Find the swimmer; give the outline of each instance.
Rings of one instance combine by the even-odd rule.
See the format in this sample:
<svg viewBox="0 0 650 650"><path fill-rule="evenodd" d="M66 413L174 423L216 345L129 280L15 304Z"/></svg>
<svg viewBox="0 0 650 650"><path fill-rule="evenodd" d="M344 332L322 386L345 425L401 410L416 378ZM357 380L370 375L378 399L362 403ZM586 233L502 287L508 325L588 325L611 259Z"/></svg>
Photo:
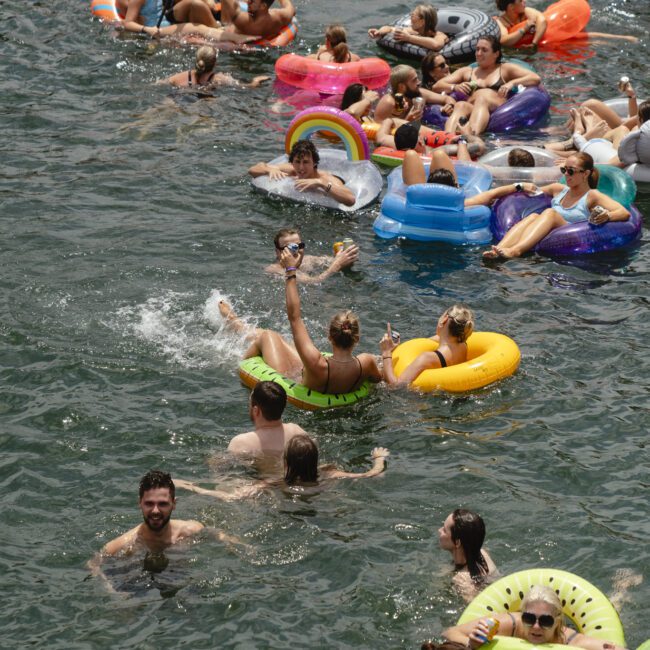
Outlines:
<svg viewBox="0 0 650 650"><path fill-rule="evenodd" d="M435 92L420 87L420 81L416 70L411 66L401 64L392 69L390 77L391 92L383 95L375 110L375 119L380 122L387 118L395 118L405 121L421 121L423 107L418 108L412 101L417 97L422 97L426 103L442 105L441 111L448 116L452 113L456 100L448 95Z"/></svg>
<svg viewBox="0 0 650 650"><path fill-rule="evenodd" d="M345 29L341 24L329 25L325 32L325 43L319 47L318 52L307 56L314 59L324 62L347 63L361 60L359 56L350 52L347 42L347 34Z"/></svg>
<svg viewBox="0 0 650 650"><path fill-rule="evenodd" d="M175 74L157 83L164 83L183 88L206 87L215 87L223 85L254 88L271 78L267 76L257 76L249 83L244 83L237 80L228 73L216 72L215 68L217 61L217 51L211 46L202 46L197 50L194 70L189 70Z"/></svg>
<svg viewBox="0 0 650 650"><path fill-rule="evenodd" d="M358 246L354 244L339 252L335 256L323 255L319 256L313 255L305 255L305 245L298 230L294 229L282 229L274 236L274 242L276 261L265 268L266 272L278 275L284 276L285 272L280 263L282 253L288 245L295 244L299 247L298 252L302 259L301 266L297 273L297 278L300 283L319 283L338 272L350 268L358 260L359 250ZM319 268L326 267L323 271L315 275L309 273L314 272Z"/></svg>
<svg viewBox="0 0 650 650"><path fill-rule="evenodd" d="M499 621L499 636L512 637L525 640L536 645L547 643L552 643L582 648L586 650L624 650L620 646L587 636L568 627L563 624L562 604L557 594L549 586L532 586L521 602L521 612L492 613L491 617ZM465 645L468 650L475 650L484 644L484 640L489 630L487 620L482 618L444 630L443 635L447 640Z"/></svg>
<svg viewBox="0 0 650 650"><path fill-rule="evenodd" d="M450 552L455 566L456 572L453 581L455 587L467 602L471 601L486 585L499 575L495 564L486 550L482 548L485 537L485 525L480 515L465 509L456 509L446 518L438 532L440 548Z"/></svg>
<svg viewBox="0 0 650 650"><path fill-rule="evenodd" d="M176 506L175 486L170 474L153 469L142 477L139 487L139 505L144 521L119 537L107 543L98 555L89 561L88 566L94 574L103 577L107 585L112 588L106 577L101 570L102 558L119 555L131 555L141 548L156 555L162 553L167 547L182 542L195 536L205 529L204 525L194 520L172 520L172 514ZM219 531L215 531L219 540L229 542L239 541Z"/></svg>
<svg viewBox="0 0 650 650"><path fill-rule="evenodd" d="M503 13L495 18L500 30L500 43L505 47L515 47L528 32L534 34L532 42L520 45L521 49L536 49L546 32L547 26L546 18L541 11L526 6L526 0L496 0L496 7ZM524 26L512 32L508 31L514 26L525 21Z"/></svg>
<svg viewBox="0 0 650 650"><path fill-rule="evenodd" d="M332 464L318 466L319 454L318 446L307 434L293 436L284 449L284 475L282 479L266 480L261 480L250 486L238 489L230 493L222 490L202 488L191 482L179 479L176 482L177 486L206 496L210 496L229 501L242 498L255 496L265 489L280 487L284 488L293 486L302 487L314 486L324 481L343 479L349 478L354 479L374 477L383 472L386 467L386 460L391 453L385 448L377 447L372 450L371 455L373 462L371 469L365 472L358 473L341 470Z"/></svg>
<svg viewBox="0 0 650 650"><path fill-rule="evenodd" d="M437 322L436 335L429 337L440 344L434 352L422 352L403 372L398 379L395 374L393 368L392 353L399 343L399 337L397 343L393 338L390 323L387 324L387 330L379 344L383 362L383 377L387 384L394 385L409 385L425 370L448 367L467 361L467 346L466 341L472 332L474 325L474 316L471 310L459 305L454 305L441 315Z"/></svg>
<svg viewBox="0 0 650 650"><path fill-rule="evenodd" d="M183 37L191 35L199 35L210 41L219 42L245 43L255 39L254 38L226 30L220 27L211 27L206 25L187 22L173 24L164 14L163 0L129 0L127 9L123 23L123 28L127 31L144 34L157 38L170 36L175 37Z"/></svg>
<svg viewBox="0 0 650 650"><path fill-rule="evenodd" d="M328 172L318 170L319 154L314 144L308 140L298 140L293 146L289 155L289 162L277 165L261 162L250 168L248 172L253 178L267 175L273 180L279 180L288 176L296 178L295 188L302 192L314 192L331 197L338 202L348 206L354 205L356 201L354 193L348 188L340 177Z"/></svg>
<svg viewBox="0 0 650 650"><path fill-rule="evenodd" d="M295 8L290 0L277 0L281 8L271 9L274 0L248 0L246 11L242 11L238 0L222 0L222 23L231 23L227 30L232 30L236 33L244 35L253 35L257 38L270 39L278 35L281 30L290 24L295 15Z"/></svg>
<svg viewBox="0 0 650 650"><path fill-rule="evenodd" d="M245 359L261 356L270 367L313 390L328 394L339 394L355 391L366 379L376 383L382 380L382 375L377 366L374 355L364 353L354 356L352 351L360 339L360 327L358 318L350 311L339 312L331 319L328 330L328 338L332 348L332 356L323 356L312 340L302 319L300 300L296 279L301 263L300 256L285 248L281 254L280 263L285 270L285 290L287 314L293 337L293 343L288 342L276 331L264 329L250 329L235 315L231 307L225 303L220 304L220 311L232 329L245 335L252 343L244 355Z"/></svg>
<svg viewBox="0 0 650 650"><path fill-rule="evenodd" d="M410 15L411 26L403 28L390 26L384 26L380 28L372 28L367 31L371 39L378 39L392 32L394 39L399 42L410 43L417 46L436 51L441 50L449 40L449 36L442 32L437 30L438 17L436 8L427 4L420 4L413 9Z"/></svg>
<svg viewBox="0 0 650 650"><path fill-rule="evenodd" d="M491 35L478 38L476 49L476 67L468 66L462 67L438 82L438 87L448 92L460 91L468 96L468 100L456 102L453 111L445 125L445 131L477 135L483 133L487 127L492 112L506 101L513 88L520 85L525 87L538 86L541 82L540 77L534 72L514 63L502 63L502 53L499 39Z"/></svg>
<svg viewBox="0 0 650 650"><path fill-rule="evenodd" d="M379 98L379 94L375 91L369 89L361 83L355 83L349 85L344 91L339 109L353 116L357 121L361 122L366 118L372 120L371 113L374 105Z"/></svg>
<svg viewBox="0 0 650 650"><path fill-rule="evenodd" d="M578 153L570 156L561 170L565 176L566 186L559 183L554 183L540 188L541 191L553 197L552 206L540 214L532 213L513 226L498 244L483 253L484 259L509 258L518 257L530 250L553 230L569 223L575 223L589 219L594 225L603 224L609 221L625 221L629 219L630 212L619 203L596 189L599 175L591 156L585 153ZM595 210L599 206L605 210Z"/></svg>

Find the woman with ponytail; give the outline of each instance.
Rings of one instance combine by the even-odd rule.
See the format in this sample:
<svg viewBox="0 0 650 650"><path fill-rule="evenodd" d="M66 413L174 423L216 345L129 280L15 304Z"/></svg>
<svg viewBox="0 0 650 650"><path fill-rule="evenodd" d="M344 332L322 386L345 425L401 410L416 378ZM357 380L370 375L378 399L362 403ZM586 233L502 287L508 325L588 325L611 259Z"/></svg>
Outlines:
<svg viewBox="0 0 650 650"><path fill-rule="evenodd" d="M309 55L308 58L312 58L324 62L347 63L361 60L359 56L350 52L347 42L347 36L345 28L341 25L335 24L330 26L326 29L325 36L325 44L320 46L317 53Z"/></svg>
<svg viewBox="0 0 650 650"><path fill-rule="evenodd" d="M540 214L532 213L513 226L505 235L501 241L482 254L484 258L489 259L518 257L533 248L553 230L567 224L588 220L596 226L611 221L625 221L629 219L630 213L624 206L596 189L598 184L599 172L594 166L593 158L587 153L577 153L568 157L564 165L560 168L565 177L566 185L555 183L540 188L541 191L553 197L551 206Z"/></svg>
<svg viewBox="0 0 650 650"><path fill-rule="evenodd" d="M380 342L380 348L383 360L383 375L386 382L390 384L411 384L425 370L445 367L463 363L467 360L467 348L466 341L472 332L474 325L474 316L472 310L459 305L454 305L445 311L438 320L436 335L430 338L439 343L438 348L432 352L423 352L403 371L398 379L393 372L392 351L399 343L399 335L394 338L389 322L386 332Z"/></svg>
<svg viewBox="0 0 650 650"><path fill-rule="evenodd" d="M285 272L286 285L285 290L287 314L293 337L293 343L288 342L276 331L265 329L257 329L247 334L252 343L244 355L245 359L261 356L268 365L284 375L294 379L312 390L328 394L339 394L353 392L366 380L377 382L382 381L382 375L377 366L374 355L365 353L354 356L352 351L360 339L360 329L358 317L350 311L341 311L333 317L329 326L328 337L332 350L332 356L323 356L311 339L301 315L301 307L296 275L304 256L304 245L293 251L288 244L282 251L279 261ZM233 329L245 333L248 327L235 315L229 304L221 301L219 308L222 315Z"/></svg>

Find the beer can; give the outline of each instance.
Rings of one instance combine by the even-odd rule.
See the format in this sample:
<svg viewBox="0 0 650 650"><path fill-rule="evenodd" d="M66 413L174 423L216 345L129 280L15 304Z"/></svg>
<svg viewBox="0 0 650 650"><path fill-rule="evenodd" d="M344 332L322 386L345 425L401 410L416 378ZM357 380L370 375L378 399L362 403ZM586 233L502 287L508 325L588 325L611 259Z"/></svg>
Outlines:
<svg viewBox="0 0 650 650"><path fill-rule="evenodd" d="M336 255L343 250L344 250L344 245L343 241L338 241L333 243L333 249L334 255Z"/></svg>

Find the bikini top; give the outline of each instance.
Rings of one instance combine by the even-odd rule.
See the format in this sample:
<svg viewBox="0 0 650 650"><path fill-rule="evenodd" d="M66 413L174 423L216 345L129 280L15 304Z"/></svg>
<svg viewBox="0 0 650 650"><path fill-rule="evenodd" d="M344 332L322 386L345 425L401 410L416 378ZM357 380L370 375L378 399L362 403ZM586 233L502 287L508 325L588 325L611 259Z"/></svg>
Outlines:
<svg viewBox="0 0 650 650"><path fill-rule="evenodd" d="M497 81L490 85L484 88L490 89L496 92L506 83L502 76L501 69L502 65L499 65L499 77ZM477 78L476 80L475 75L476 69L473 69L471 74L470 81L474 81L478 83Z"/></svg>
<svg viewBox="0 0 650 650"><path fill-rule="evenodd" d="M357 387L361 380L363 372L362 366L360 360L356 356L354 357L359 367L359 372L358 376L352 385L348 390L344 391L340 391L336 394L351 392ZM329 393L330 369L330 361L331 359L327 357L322 357L325 359L327 366L327 376L324 388L321 392L326 394Z"/></svg>
<svg viewBox="0 0 650 650"><path fill-rule="evenodd" d="M562 205L562 201L569 191L568 187L564 189L552 199L551 207L563 217L568 223L574 223L585 220L589 218L590 210L587 205L588 191L573 205L566 207Z"/></svg>

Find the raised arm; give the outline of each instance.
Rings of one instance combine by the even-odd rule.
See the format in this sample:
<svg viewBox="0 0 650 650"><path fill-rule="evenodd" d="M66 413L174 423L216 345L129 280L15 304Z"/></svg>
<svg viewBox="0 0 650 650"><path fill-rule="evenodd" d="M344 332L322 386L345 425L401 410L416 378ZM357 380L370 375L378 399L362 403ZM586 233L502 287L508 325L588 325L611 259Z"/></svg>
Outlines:
<svg viewBox="0 0 650 650"><path fill-rule="evenodd" d="M355 479L372 477L384 472L386 465L386 460L390 453L387 448L377 447L371 451L371 457L373 460L373 464L370 470L362 473L346 472L338 469L324 470L327 474L327 478L338 479L347 478L351 478Z"/></svg>
<svg viewBox="0 0 650 650"><path fill-rule="evenodd" d="M273 10L274 14L281 19L284 23L288 25L294 17L296 12L291 0L279 0L280 8Z"/></svg>
<svg viewBox="0 0 650 650"><path fill-rule="evenodd" d="M499 198L500 198L521 190L531 194L536 193L538 189L534 183L520 183L510 184L488 190L469 198L465 199L464 203L465 207L472 207L476 206L489 205Z"/></svg>
<svg viewBox="0 0 650 650"><path fill-rule="evenodd" d="M426 49L434 51L438 51L444 47L448 40L448 37L442 32L437 32L435 36L421 36L411 30L404 30L396 29L394 35L396 41L408 42Z"/></svg>

